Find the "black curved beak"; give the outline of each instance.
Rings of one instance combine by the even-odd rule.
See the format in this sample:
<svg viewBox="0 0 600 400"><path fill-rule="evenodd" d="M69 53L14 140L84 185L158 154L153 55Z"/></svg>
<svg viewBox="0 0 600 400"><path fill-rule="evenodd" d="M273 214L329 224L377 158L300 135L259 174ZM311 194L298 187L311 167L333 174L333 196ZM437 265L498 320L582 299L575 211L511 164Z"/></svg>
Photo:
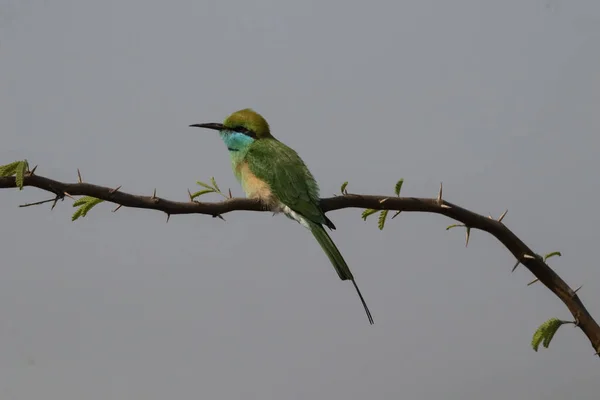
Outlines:
<svg viewBox="0 0 600 400"><path fill-rule="evenodd" d="M225 129L224 125L219 123L202 123L200 124L195 124L188 126L191 127L195 127L211 129L219 131L221 131Z"/></svg>

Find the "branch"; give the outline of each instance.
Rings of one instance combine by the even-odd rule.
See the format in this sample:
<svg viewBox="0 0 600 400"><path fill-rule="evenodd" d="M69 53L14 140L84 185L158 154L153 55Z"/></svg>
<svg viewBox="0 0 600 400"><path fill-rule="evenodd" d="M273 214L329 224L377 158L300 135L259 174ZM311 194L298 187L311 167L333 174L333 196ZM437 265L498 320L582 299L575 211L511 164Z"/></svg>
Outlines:
<svg viewBox="0 0 600 400"><path fill-rule="evenodd" d="M424 212L440 214L460 222L469 229L477 229L488 232L501 242L536 278L556 295L566 306L574 317L574 322L588 338L596 352L600 352L600 327L587 310L577 295L546 263L543 258L535 253L520 239L499 220L483 216L443 200L440 192L436 198L420 198L349 194L343 189L344 195L321 199L321 207L326 212L347 208L355 208L381 210L393 210L405 212ZM85 183L65 183L34 174L32 170L23 177L22 185L35 187L55 194L57 199L62 198L66 195L81 195L93 197L127 207L157 210L165 212L168 216L178 214L204 214L216 217L234 211L268 211L261 203L255 200L240 198L232 198L213 203L190 201L182 202L172 201L158 197L154 194L150 196L142 196L125 193L117 189ZM0 188L13 188L18 187L15 177L5 176L0 178Z"/></svg>

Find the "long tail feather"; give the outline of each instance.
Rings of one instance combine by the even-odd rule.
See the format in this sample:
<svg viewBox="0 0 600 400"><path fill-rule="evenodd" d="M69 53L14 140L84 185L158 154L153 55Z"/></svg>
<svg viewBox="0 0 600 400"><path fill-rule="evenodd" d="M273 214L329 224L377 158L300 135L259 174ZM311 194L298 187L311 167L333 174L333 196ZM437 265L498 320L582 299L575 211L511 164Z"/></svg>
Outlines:
<svg viewBox="0 0 600 400"><path fill-rule="evenodd" d="M370 311L363 297L347 264L336 246L322 225L310 222L308 222L309 228L331 262L339 276L343 280L351 280L358 294L368 318L370 324L374 324L374 321Z"/></svg>

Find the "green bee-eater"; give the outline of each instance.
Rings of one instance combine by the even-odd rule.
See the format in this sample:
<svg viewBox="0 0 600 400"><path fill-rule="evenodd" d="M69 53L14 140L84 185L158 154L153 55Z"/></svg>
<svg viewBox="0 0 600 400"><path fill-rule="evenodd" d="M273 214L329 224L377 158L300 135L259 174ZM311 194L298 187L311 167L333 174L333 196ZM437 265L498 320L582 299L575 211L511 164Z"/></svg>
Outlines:
<svg viewBox="0 0 600 400"><path fill-rule="evenodd" d="M258 199L273 212L281 212L310 230L330 260L339 276L343 280L351 280L360 298L370 323L374 323L372 316L349 268L341 254L322 225L335 230L334 224L326 216L319 204L319 187L306 165L295 151L272 136L268 123L262 116L250 109L245 109L233 113L225 119L223 123L203 123L190 126L217 130L228 149L234 173L248 198Z"/></svg>

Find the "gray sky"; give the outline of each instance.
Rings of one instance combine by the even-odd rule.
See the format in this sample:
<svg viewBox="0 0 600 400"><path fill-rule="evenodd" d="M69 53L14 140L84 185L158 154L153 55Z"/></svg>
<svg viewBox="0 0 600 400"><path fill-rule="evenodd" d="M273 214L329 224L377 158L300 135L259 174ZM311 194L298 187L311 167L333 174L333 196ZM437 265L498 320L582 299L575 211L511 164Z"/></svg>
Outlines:
<svg viewBox="0 0 600 400"><path fill-rule="evenodd" d="M220 121L234 110L251 106L267 118L275 136L298 151L320 182L323 196L333 195L347 179L350 192L390 194L397 179L405 177L404 195L434 197L442 180L446 199L481 213L497 215L509 208L505 223L538 253L560 250L564 254L550 263L573 288L584 283L580 296L595 317L600 318L600 270L597 265L600 125L600 4L596 0L412 1L162 1L0 0L0 163L26 158L45 176L73 182L79 167L86 181L111 186L123 185L122 190L186 200L186 189L215 175L221 187L243 194L232 174L226 151L216 134L186 127L191 123ZM562 327L548 350L531 351L530 338L537 326L550 317L571 319L567 310L543 285L525 286L533 277L524 267L510 274L515 259L491 236L475 231L466 250L462 230L444 231L451 220L426 214L402 214L380 233L374 219L363 223L359 210L343 210L328 214L339 229L332 235L355 274L377 323L371 328L350 283L341 282L309 233L292 221L265 213L229 213L226 223L206 216L176 216L166 225L163 213L124 209L113 215L110 204L99 205L84 219L71 224L69 199L50 212L48 206L20 209L17 204L49 198L45 192L29 190L0 192L0 218L2 222L0 298L0 398L5 399L225 399L242 398L277 399L594 399L599 389L598 362L586 337L577 329Z"/></svg>

